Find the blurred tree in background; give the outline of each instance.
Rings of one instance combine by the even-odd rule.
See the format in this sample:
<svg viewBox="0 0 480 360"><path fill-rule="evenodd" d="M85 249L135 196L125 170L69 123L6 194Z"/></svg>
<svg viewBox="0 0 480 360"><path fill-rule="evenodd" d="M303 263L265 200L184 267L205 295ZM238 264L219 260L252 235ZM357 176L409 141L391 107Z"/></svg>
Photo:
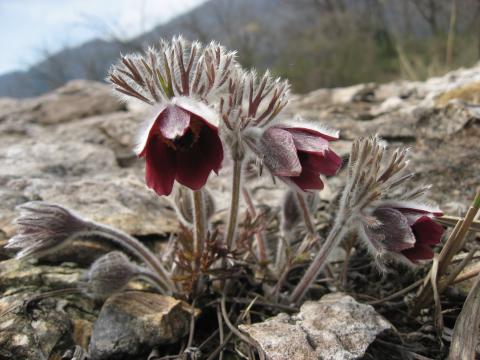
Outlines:
<svg viewBox="0 0 480 360"><path fill-rule="evenodd" d="M364 82L382 82L400 78L412 80L422 80L462 66L471 66L478 61L480 52L480 0L371 0L361 1L303 0L310 16L302 20L309 22L309 26L290 27L286 37L287 45L275 64L274 69L278 73L289 77L297 91L304 92L320 87L332 87Z"/></svg>
<svg viewBox="0 0 480 360"><path fill-rule="evenodd" d="M121 53L128 53L156 43L160 37L168 38L177 34L204 42L214 39L232 49L238 49L241 63L247 67L270 68L278 75L289 77L295 92L307 92L318 88L343 86L365 82L383 82L401 78L412 80L422 80L462 66L471 66L478 61L480 54L480 0L211 0L190 11L137 37L128 38L128 29L121 29L117 33L107 30L99 34L99 38L76 47L67 47L56 53L45 50L39 62L26 71L0 76L0 96L32 96L55 88L69 80L79 78L103 81L109 67ZM109 29L108 24L97 23L91 21L86 25L98 29Z"/></svg>

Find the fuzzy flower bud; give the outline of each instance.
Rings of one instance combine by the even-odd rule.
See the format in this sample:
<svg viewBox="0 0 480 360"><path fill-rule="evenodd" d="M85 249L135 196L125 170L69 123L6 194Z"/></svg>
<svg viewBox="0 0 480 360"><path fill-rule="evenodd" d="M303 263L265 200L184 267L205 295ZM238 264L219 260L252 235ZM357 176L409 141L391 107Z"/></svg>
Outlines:
<svg viewBox="0 0 480 360"><path fill-rule="evenodd" d="M8 241L6 248L19 249L16 258L20 259L30 257L40 257L46 254L54 252L67 244L70 239L87 234L90 229L90 223L84 220L69 210L61 206L44 202L30 202L19 206L20 216L13 221L17 227L17 234Z"/></svg>
<svg viewBox="0 0 480 360"><path fill-rule="evenodd" d="M185 222L189 224L193 224L194 219L193 218L194 214L193 207L191 192L184 187L178 187L175 193L174 201L176 210ZM211 193L205 188L200 191L203 193L203 197L205 204L205 214L207 220L215 213L215 201Z"/></svg>
<svg viewBox="0 0 480 360"><path fill-rule="evenodd" d="M117 292L123 290L131 279L138 275L138 267L130 261L125 254L119 251L112 251L98 258L91 266L82 279L81 287L90 297L98 299L104 299Z"/></svg>

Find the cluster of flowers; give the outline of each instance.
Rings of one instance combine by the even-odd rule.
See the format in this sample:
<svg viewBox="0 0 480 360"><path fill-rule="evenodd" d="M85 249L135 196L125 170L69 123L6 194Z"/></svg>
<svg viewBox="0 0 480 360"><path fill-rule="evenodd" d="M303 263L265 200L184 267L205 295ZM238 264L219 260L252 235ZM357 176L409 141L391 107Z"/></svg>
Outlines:
<svg viewBox="0 0 480 360"><path fill-rule="evenodd" d="M160 196L172 194L175 181L198 195L182 200L190 210L185 212L192 222L197 222L195 251L201 252L205 243L205 225L200 218L204 188L212 172L218 173L230 160L234 165L230 222L224 240L229 248L235 235L242 173L246 163L252 160L298 193L322 190L324 185L320 175L334 176L339 170L343 160L330 148L330 143L340 138L338 132L298 119L286 119L280 115L289 100L289 85L287 81L273 77L267 72L261 76L252 70L245 70L236 62L234 53L213 42L205 46L197 42L190 43L177 36L170 42L162 41L158 49L150 48L142 55L126 55L112 68L108 78L121 96L135 99L151 105L152 114L140 132L135 150L138 156L146 160L145 183ZM357 141L353 147L348 168L348 178L334 226L322 249L327 245L328 251L319 251L310 268L290 299L294 302L299 301L324 264L328 253L348 231L355 230L375 254L412 264L433 257L431 246L438 244L444 229L432 219L442 212L419 201L425 190L423 189L404 197L392 198L393 191L412 177L404 174L407 164L405 151L397 152L385 162L386 150L382 141L375 137ZM8 246L20 249L19 256L39 255L61 241L52 236L52 225L27 217L16 220L20 227L18 235L10 240ZM160 278L157 282L162 289L175 289L161 264L147 255L147 262ZM88 222L88 229L112 235L113 231ZM62 222L61 231L55 233L61 238L71 238L72 228L66 229ZM81 227L85 222L69 219L66 223ZM54 206L47 208L47 215L60 210ZM29 209L38 215L41 207L36 206ZM139 248L140 257L145 258L145 249Z"/></svg>
<svg viewBox="0 0 480 360"><path fill-rule="evenodd" d="M324 187L319 174L334 175L341 165L341 158L330 149L329 142L338 139L338 133L312 126L308 127L300 122L275 122L278 115L288 101L289 84L285 81L271 77L268 72L260 78L255 71L244 71L235 60L235 55L214 42L204 47L197 43L189 43L179 37L173 39L171 43L162 42L159 50L150 48L145 55L126 55L111 71L109 78L118 91L152 105L153 113L140 134L135 153L146 160L146 184L159 195L170 195L175 181L193 190L201 189L206 183L211 172L219 173L224 157L224 149L229 146L232 158L244 157L246 151L261 158L273 175L304 190L320 190Z"/></svg>

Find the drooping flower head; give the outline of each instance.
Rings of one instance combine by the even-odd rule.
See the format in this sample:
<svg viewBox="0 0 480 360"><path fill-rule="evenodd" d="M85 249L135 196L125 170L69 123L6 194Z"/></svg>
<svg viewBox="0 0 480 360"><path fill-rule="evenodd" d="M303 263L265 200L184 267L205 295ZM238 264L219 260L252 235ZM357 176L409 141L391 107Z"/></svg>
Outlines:
<svg viewBox="0 0 480 360"><path fill-rule="evenodd" d="M219 115L215 108L219 93L227 83L235 64L234 53L228 52L218 44L212 43L205 47L197 42L189 43L180 37L176 37L169 43L162 41L158 51L150 47L144 55L127 55L110 71L109 78L119 93L133 97L154 106L154 112L141 132L135 152L146 161L146 184L160 195L170 195L175 180L195 191L203 187L212 171L219 172L223 158L223 148L219 133Z"/></svg>
<svg viewBox="0 0 480 360"><path fill-rule="evenodd" d="M433 219L442 215L441 211L433 205L426 205L425 199L429 186L418 187L411 191L404 190L408 182L415 174L408 171L408 148L398 149L390 154L387 153L386 143L375 136L354 142L350 156L347 184L342 195L340 211L351 218L361 239L378 260L384 257L410 264L414 264L422 260L427 260L433 257L432 246L439 243L444 231Z"/></svg>
<svg viewBox="0 0 480 360"><path fill-rule="evenodd" d="M379 254L389 256L399 261L411 264L415 264L423 260L428 260L432 259L434 255L432 247L439 244L444 231L443 227L432 219L443 214L436 208L412 202L400 201L383 201L371 210L371 215L374 221L365 222L362 230L360 233L368 243L372 245Z"/></svg>
<svg viewBox="0 0 480 360"><path fill-rule="evenodd" d="M187 187L194 190L198 190L204 186L211 172L219 173L223 158L223 147L218 131L218 120L214 111L201 103L193 104L186 98L175 98L161 110L149 126L136 148L136 154L146 160L146 173L145 177L147 186L153 189L158 195L170 195L175 180Z"/></svg>
<svg viewBox="0 0 480 360"><path fill-rule="evenodd" d="M330 147L330 141L338 140L338 133L333 131L294 124L277 124L270 127L263 132L259 145L259 149L263 156L264 165L268 168L273 175L303 191L312 190L322 190L324 185L320 177L321 174L331 176L336 174L342 164L342 160Z"/></svg>

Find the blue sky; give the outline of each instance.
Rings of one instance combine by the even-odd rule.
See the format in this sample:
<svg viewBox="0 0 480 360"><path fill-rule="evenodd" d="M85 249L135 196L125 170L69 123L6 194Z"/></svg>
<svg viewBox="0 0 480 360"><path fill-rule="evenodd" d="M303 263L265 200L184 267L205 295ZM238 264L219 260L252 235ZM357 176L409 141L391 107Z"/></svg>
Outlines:
<svg viewBox="0 0 480 360"><path fill-rule="evenodd" d="M102 37L109 33L124 37L132 37L192 8L206 0L0 0L0 74L14 70L25 69L39 60L46 50L50 52L55 51L67 45L71 46L79 44L93 38Z"/></svg>

